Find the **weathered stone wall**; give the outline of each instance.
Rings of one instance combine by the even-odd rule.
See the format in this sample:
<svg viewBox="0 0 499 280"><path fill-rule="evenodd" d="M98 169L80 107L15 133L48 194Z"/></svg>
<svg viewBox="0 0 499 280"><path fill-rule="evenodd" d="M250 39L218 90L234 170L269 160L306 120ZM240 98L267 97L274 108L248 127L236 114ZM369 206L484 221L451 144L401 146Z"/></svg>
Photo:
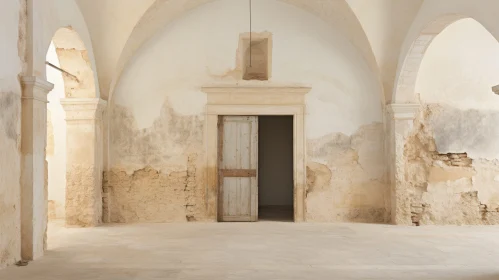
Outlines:
<svg viewBox="0 0 499 280"><path fill-rule="evenodd" d="M423 106L415 122L414 131L407 140L405 147L406 166L405 175L406 180L404 192L411 205L411 218L414 225L441 224L464 225L499 224L499 162L496 158L498 146L495 144L497 131L496 124L499 119L499 113L494 111L460 110L447 106L431 104Z"/></svg>

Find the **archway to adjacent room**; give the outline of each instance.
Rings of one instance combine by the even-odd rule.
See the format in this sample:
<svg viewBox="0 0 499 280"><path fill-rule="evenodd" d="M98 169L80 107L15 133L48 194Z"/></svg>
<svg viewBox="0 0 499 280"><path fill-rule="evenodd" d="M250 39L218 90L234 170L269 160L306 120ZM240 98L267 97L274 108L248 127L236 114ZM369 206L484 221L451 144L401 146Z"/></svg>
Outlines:
<svg viewBox="0 0 499 280"><path fill-rule="evenodd" d="M101 102L96 95L95 77L86 47L77 32L70 27L63 27L56 32L48 50L46 60L46 68L47 80L54 84L54 88L48 95L47 114L46 179L48 204L47 213L49 221L55 220L69 226L90 226L98 224L102 219L102 175L95 176L92 169L86 168L85 164L92 166L98 166L102 155L102 143L97 141L96 146L100 149L94 150L93 141L101 137L102 132L92 130L93 127L101 127L95 125ZM95 208L94 218L88 216L89 204ZM90 183L95 189L95 196L90 195L86 192L93 192ZM81 173L87 170L92 173L87 174ZM88 152L82 152L89 148Z"/></svg>
<svg viewBox="0 0 499 280"><path fill-rule="evenodd" d="M396 106L411 105L418 110L407 137L399 146L403 147L403 159L398 159L392 164L400 164L404 173L403 186L398 188L397 198L409 194L407 212L400 211L404 221L415 225L470 224L496 224L495 216L498 193L494 178L499 174L495 166L499 156L499 148L496 143L499 132L497 125L499 121L499 98L490 89L498 83L499 67L499 42L479 22L474 19L453 15L444 17L432 23L422 32L410 51L402 67L402 73L397 85L394 98Z"/></svg>

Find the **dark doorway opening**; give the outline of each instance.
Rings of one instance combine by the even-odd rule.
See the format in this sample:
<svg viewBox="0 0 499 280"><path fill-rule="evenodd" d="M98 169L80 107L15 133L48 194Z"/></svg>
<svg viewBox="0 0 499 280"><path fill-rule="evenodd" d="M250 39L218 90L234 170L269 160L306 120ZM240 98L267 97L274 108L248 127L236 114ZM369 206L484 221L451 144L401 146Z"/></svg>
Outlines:
<svg viewBox="0 0 499 280"><path fill-rule="evenodd" d="M293 191L294 187L293 172L293 116L260 116L258 121L259 125L258 140L258 215L258 219L264 221L293 221Z"/></svg>

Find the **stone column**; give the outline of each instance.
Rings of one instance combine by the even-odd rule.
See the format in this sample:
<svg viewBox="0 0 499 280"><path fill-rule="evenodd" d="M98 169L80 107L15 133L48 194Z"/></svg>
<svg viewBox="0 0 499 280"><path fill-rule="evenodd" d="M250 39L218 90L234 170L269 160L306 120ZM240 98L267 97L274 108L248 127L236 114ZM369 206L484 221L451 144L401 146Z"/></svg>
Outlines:
<svg viewBox="0 0 499 280"><path fill-rule="evenodd" d="M405 165L406 161L404 153L406 140L413 128L415 118L421 104L408 103L410 104L391 104L387 106L387 119L389 140L388 143L388 155L390 171L391 195L391 219L393 224L400 225L412 225L411 214L411 209L409 191L405 176Z"/></svg>
<svg viewBox="0 0 499 280"><path fill-rule="evenodd" d="M47 95L52 89L54 85L39 77L26 76L21 79L23 88L22 101L21 157L21 255L23 260L33 260L42 256L46 247L47 212L48 202L47 187L46 182L47 170L45 154L47 127Z"/></svg>
<svg viewBox="0 0 499 280"><path fill-rule="evenodd" d="M71 226L89 227L96 226L102 222L102 184L103 162L103 143L102 116L107 102L97 98L67 98L60 101L66 113L67 130L66 171L66 204L65 209L66 225Z"/></svg>

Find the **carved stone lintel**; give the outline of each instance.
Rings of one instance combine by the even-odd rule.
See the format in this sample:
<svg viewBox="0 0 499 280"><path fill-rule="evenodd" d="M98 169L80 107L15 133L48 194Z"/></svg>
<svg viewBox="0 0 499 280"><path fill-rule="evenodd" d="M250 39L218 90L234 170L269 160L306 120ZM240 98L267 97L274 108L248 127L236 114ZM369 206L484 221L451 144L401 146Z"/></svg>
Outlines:
<svg viewBox="0 0 499 280"><path fill-rule="evenodd" d="M311 91L311 87L298 84L278 84L266 82L255 83L251 81L234 84L225 84L207 85L202 87L201 90L207 94L207 105L214 105L285 105L298 104L303 105L305 101L305 95Z"/></svg>
<svg viewBox="0 0 499 280"><path fill-rule="evenodd" d="M412 120L415 118L416 114L419 110L421 105L420 104L412 103L407 103L403 104L391 104L387 105L387 110L394 120Z"/></svg>

